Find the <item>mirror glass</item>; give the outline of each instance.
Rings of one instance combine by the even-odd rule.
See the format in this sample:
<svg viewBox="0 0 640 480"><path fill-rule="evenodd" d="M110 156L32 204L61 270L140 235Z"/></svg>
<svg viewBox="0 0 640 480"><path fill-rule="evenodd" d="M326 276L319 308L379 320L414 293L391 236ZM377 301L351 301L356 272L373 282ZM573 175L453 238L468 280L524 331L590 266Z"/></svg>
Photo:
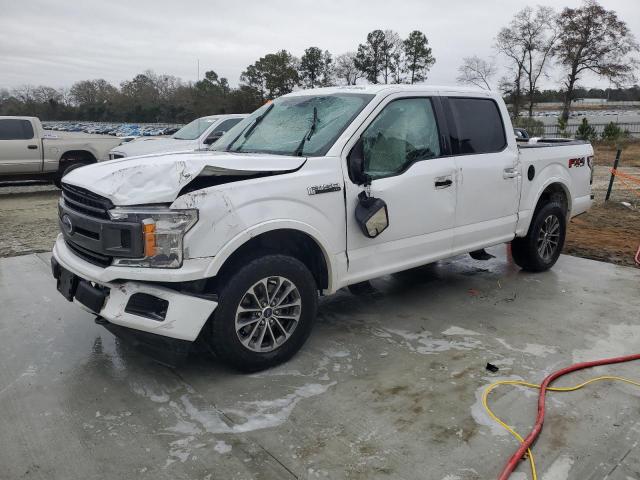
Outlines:
<svg viewBox="0 0 640 480"><path fill-rule="evenodd" d="M369 219L366 223L366 227L370 237L372 238L377 236L388 227L388 220L387 211L386 207L383 206L375 212Z"/></svg>

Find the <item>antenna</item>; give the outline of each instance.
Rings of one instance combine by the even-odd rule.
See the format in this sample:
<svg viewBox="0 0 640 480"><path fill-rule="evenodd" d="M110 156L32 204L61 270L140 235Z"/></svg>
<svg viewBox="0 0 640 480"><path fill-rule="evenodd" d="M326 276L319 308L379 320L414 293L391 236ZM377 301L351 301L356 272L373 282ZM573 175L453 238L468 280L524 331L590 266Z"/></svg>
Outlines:
<svg viewBox="0 0 640 480"><path fill-rule="evenodd" d="M197 82L201 81L200 74L200 67L199 58L197 58ZM202 149L202 145L204 145L200 142L200 138L202 134L203 133L199 133L198 140L198 144L197 149L198 151ZM201 124L200 117L198 117L198 132L201 132Z"/></svg>

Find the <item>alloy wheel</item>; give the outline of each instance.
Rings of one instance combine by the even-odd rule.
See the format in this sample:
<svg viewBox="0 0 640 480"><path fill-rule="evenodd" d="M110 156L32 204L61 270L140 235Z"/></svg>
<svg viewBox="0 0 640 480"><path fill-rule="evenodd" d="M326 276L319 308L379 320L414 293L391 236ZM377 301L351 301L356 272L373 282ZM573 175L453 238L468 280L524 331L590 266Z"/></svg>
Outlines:
<svg viewBox="0 0 640 480"><path fill-rule="evenodd" d="M558 249L560 238L560 220L554 215L548 215L545 219L540 229L537 244L538 255L546 262L550 261L553 257Z"/></svg>
<svg viewBox="0 0 640 480"><path fill-rule="evenodd" d="M277 276L270 276L257 282L248 289L243 296L236 311L235 322L235 327L238 338L244 347L255 352L265 353L275 350L285 343L291 336L299 322L301 313L301 298L300 293L296 285L285 277Z"/></svg>

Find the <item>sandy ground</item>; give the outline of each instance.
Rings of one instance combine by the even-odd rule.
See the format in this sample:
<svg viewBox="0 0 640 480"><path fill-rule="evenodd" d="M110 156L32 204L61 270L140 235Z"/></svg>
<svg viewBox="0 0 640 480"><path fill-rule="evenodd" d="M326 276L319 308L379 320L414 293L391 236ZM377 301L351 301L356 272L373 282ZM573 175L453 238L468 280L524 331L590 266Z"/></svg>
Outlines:
<svg viewBox="0 0 640 480"><path fill-rule="evenodd" d="M565 248L565 253L586 258L624 265L633 266L635 254L640 244L640 185L629 182L625 185L616 179L610 200L604 201L615 156L615 147L598 146L596 150L596 168L594 176L593 191L595 195L594 204L589 212L573 219L569 226ZM640 179L640 142L625 146L619 166L621 171ZM624 206L622 202L629 203L630 207Z"/></svg>
<svg viewBox="0 0 640 480"><path fill-rule="evenodd" d="M593 208L586 214L573 219L569 227L565 251L569 254L624 265L634 266L633 258L640 242L640 183L633 192L617 180L614 185L613 194L609 202L604 202L605 195L615 154L615 147L599 146L596 151L596 168L593 187L595 202ZM50 185L34 184L27 186L4 186L0 185L0 258L37 252L50 251L58 231L56 213L59 190ZM640 178L640 141L626 146L620 164L620 170ZM625 207L620 202L628 202L632 207Z"/></svg>

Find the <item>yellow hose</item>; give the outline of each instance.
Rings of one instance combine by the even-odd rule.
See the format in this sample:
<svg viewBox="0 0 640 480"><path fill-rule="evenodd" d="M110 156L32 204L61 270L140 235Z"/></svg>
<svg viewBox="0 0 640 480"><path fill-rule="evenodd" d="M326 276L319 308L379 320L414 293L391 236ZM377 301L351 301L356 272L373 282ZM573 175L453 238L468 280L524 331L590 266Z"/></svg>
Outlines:
<svg viewBox="0 0 640 480"><path fill-rule="evenodd" d="M488 396L490 392L500 385L517 385L526 387L539 389L540 385L518 380L505 380L492 383L483 391L482 402L483 406L491 418L500 425L512 435L522 444L525 440L511 427L494 414L488 405ZM564 392L569 392L577 390L597 381L610 380L619 381L640 387L640 382L634 381L626 378L615 376L600 376L586 381L577 385L569 387L548 387L547 391ZM537 480L537 475L534 457L531 449L527 449L527 455L530 465L533 480Z"/></svg>

